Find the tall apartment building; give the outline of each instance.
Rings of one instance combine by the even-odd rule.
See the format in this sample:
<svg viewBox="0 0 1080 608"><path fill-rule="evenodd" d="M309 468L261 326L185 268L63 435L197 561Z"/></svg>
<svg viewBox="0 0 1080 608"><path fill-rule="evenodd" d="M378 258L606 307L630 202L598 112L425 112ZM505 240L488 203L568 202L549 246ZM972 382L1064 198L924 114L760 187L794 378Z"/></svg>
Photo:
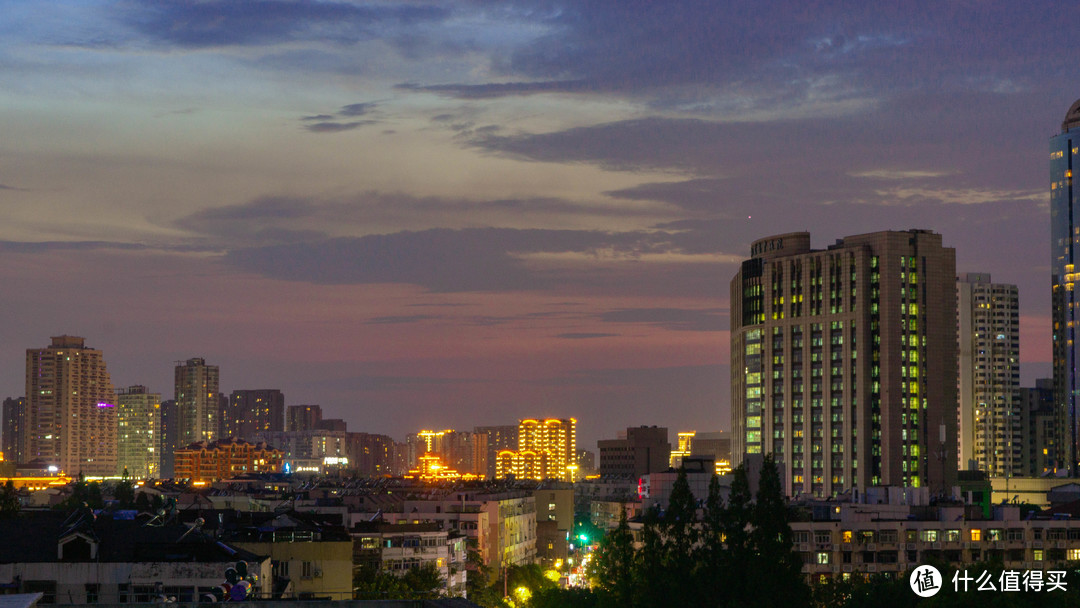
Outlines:
<svg viewBox="0 0 1080 608"><path fill-rule="evenodd" d="M162 401L160 411L161 433L162 439L160 465L160 477L165 478L172 478L174 474L174 452L179 447L178 434L179 417L175 399Z"/></svg>
<svg viewBox="0 0 1080 608"><path fill-rule="evenodd" d="M408 448L408 461L410 470L419 466L421 457L430 454L438 456L442 464L462 474L486 475L487 434L473 433L448 429L440 431L424 430L407 436L406 441Z"/></svg>
<svg viewBox="0 0 1080 608"><path fill-rule="evenodd" d="M880 485L927 487L941 492L956 480L957 374L957 336L955 250L943 246L940 234L922 230L880 232L846 237L824 250L811 250L809 232L775 235L752 243L751 255L731 282L732 448L735 466L748 454L773 453L781 463L787 493L823 496Z"/></svg>
<svg viewBox="0 0 1080 608"><path fill-rule="evenodd" d="M346 438L347 450L350 466L359 476L377 477L397 475L401 472L395 468L395 442L390 436L357 432L346 432Z"/></svg>
<svg viewBox="0 0 1080 608"><path fill-rule="evenodd" d="M233 436L241 438L252 438L256 432L283 432L285 423L285 398L279 389L247 389L233 391L229 397L226 419L219 426L224 436Z"/></svg>
<svg viewBox="0 0 1080 608"><path fill-rule="evenodd" d="M504 478L510 476L520 479L575 481L577 468L576 449L576 419L532 419L524 419L518 422L518 450L502 450L496 456L496 478Z"/></svg>
<svg viewBox="0 0 1080 608"><path fill-rule="evenodd" d="M518 427L514 425L498 425L494 426L480 426L474 427L474 434L486 434L486 467L485 471L487 479L495 479L497 454L502 451L518 449Z"/></svg>
<svg viewBox="0 0 1080 608"><path fill-rule="evenodd" d="M118 391L116 399L118 448L116 473L121 475L126 471L129 476L135 479L157 478L161 476L160 464L162 452L161 394L149 392L145 386L136 385Z"/></svg>
<svg viewBox="0 0 1080 608"><path fill-rule="evenodd" d="M958 432L959 464L960 468L982 470L992 477L1023 475L1024 470L1019 397L1019 305L1018 288L1014 285L992 283L990 274L969 273L958 280L959 354L959 422Z"/></svg>
<svg viewBox="0 0 1080 608"><path fill-rule="evenodd" d="M1076 100L1069 109L1062 124L1061 133L1050 139L1050 174L1052 321L1053 351L1053 375L1057 416L1057 468L1065 470L1073 477L1080 476L1078 441L1080 426L1078 407L1080 403L1080 380L1077 369L1080 364L1080 343L1077 339L1077 329L1080 325L1080 302L1076 298L1074 289L1080 280L1080 273L1076 267L1080 244L1080 193L1074 188L1073 169L1080 166L1080 101Z"/></svg>
<svg viewBox="0 0 1080 608"><path fill-rule="evenodd" d="M605 477L623 477L636 479L653 472L662 471L668 469L671 446L668 440L668 431L667 427L647 426L627 428L617 439L602 440L598 441L598 449L600 457L600 476Z"/></svg>
<svg viewBox="0 0 1080 608"><path fill-rule="evenodd" d="M181 448L199 441L213 441L218 438L219 424L219 366L209 365L201 358L192 358L183 363L177 362L174 372L177 432L177 447Z"/></svg>
<svg viewBox="0 0 1080 608"><path fill-rule="evenodd" d="M286 414L285 431L300 431L313 430L317 428L322 419L322 409L320 405L291 405L286 407Z"/></svg>
<svg viewBox="0 0 1080 608"><path fill-rule="evenodd" d="M1040 477L1053 470L1055 465L1056 431L1056 416L1054 396L1054 384L1052 379L1036 379L1036 387L1023 387L1019 389L1019 413L1022 440L1023 476Z"/></svg>
<svg viewBox="0 0 1080 608"><path fill-rule="evenodd" d="M26 400L24 396L17 398L5 398L0 413L2 428L0 434L0 450L4 455L5 461L23 463L23 431L25 424L25 408Z"/></svg>
<svg viewBox="0 0 1080 608"><path fill-rule="evenodd" d="M50 347L26 350L26 426L23 432L24 457L26 461L38 460L57 467L68 475L110 476L115 474L117 461L117 424L114 389L101 351L86 347L84 338L64 335L52 338Z"/></svg>

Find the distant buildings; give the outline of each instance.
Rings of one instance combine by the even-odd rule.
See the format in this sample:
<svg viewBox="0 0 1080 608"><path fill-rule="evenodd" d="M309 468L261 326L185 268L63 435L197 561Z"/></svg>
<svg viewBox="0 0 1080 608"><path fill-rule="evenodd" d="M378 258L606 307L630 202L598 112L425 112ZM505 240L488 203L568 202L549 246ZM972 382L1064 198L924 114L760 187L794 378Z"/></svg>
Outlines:
<svg viewBox="0 0 1080 608"><path fill-rule="evenodd" d="M203 358L192 358L175 366L175 398L177 413L177 446L184 446L200 441L212 441L218 438L219 426L218 418L219 414L219 367L214 365L207 365Z"/></svg>
<svg viewBox="0 0 1080 608"><path fill-rule="evenodd" d="M6 461L13 462L23 462L23 435L25 423L25 410L26 400L24 396L19 398L5 398L0 413L0 423L2 427L0 431L0 450L4 455Z"/></svg>
<svg viewBox="0 0 1080 608"><path fill-rule="evenodd" d="M228 417L222 424L222 437L252 438L256 432L283 432L285 425L285 398L279 389L246 389L244 390L234 390L229 398Z"/></svg>
<svg viewBox="0 0 1080 608"><path fill-rule="evenodd" d="M671 451L669 462L671 468L676 469L680 467L684 458L692 456L710 458L715 462L717 474L723 474L731 469L731 436L720 431L714 432L705 432L687 431L678 433L678 443L676 448Z"/></svg>
<svg viewBox="0 0 1080 608"><path fill-rule="evenodd" d="M969 273L958 280L959 351L959 425L958 430L959 464L961 468L982 470L992 477L1023 475L1025 469L1022 451L1022 434L1019 398L1019 305L1018 288L1014 285L992 283L989 274Z"/></svg>
<svg viewBox="0 0 1080 608"><path fill-rule="evenodd" d="M385 477L399 474L403 472L395 467L396 459L396 445L394 439L386 435L357 432L347 432L346 437L346 448L349 460L349 466L357 475L372 477Z"/></svg>
<svg viewBox="0 0 1080 608"><path fill-rule="evenodd" d="M943 246L941 236L924 230L882 232L846 237L824 250L811 250L808 232L775 235L752 243L751 255L731 282L731 345L733 454L736 466L746 454L775 454L782 464L786 492L826 497L848 489L884 485L930 487L939 492L956 483L957 374L957 339L955 250Z"/></svg>
<svg viewBox="0 0 1080 608"><path fill-rule="evenodd" d="M598 449L600 457L600 473L602 477L622 476L636 479L653 472L662 471L668 469L671 445L668 441L668 431L667 427L647 426L627 428L625 432L619 432L620 438L598 441Z"/></svg>
<svg viewBox="0 0 1080 608"><path fill-rule="evenodd" d="M24 450L23 459L28 461L37 460L56 467L69 475L106 476L115 474L117 462L117 437L116 396L101 351L86 347L84 338L64 335L52 338L50 347L26 350L26 426L22 433Z"/></svg>
<svg viewBox="0 0 1080 608"><path fill-rule="evenodd" d="M156 478L161 477L160 462L162 451L161 406L161 394L149 392L145 386L136 385L118 391L116 399L117 423L117 468L114 474L121 475L126 472L131 478L138 479Z"/></svg>
<svg viewBox="0 0 1080 608"><path fill-rule="evenodd" d="M200 441L175 451L174 477L200 483L206 483L223 479L228 479L250 473L278 473L282 471L283 459L283 452L263 443L253 443L235 438L230 438L212 442Z"/></svg>
<svg viewBox="0 0 1080 608"><path fill-rule="evenodd" d="M322 419L322 409L320 405L291 405L286 408L286 412L285 431L299 431L312 430L317 428Z"/></svg>
<svg viewBox="0 0 1080 608"><path fill-rule="evenodd" d="M1022 440L1023 475L1038 477L1054 470L1057 435L1056 430L1056 411L1054 397L1054 384L1052 379L1037 379L1035 387L1019 388L1019 412Z"/></svg>
<svg viewBox="0 0 1080 608"><path fill-rule="evenodd" d="M574 481L577 472L576 419L549 419L524 419L518 422L518 450L501 450L496 457L496 478L505 478L511 476L522 479Z"/></svg>
<svg viewBox="0 0 1080 608"><path fill-rule="evenodd" d="M1080 280L1077 234L1080 233L1080 193L1074 188L1073 170L1080 167L1080 99L1069 108L1061 127L1061 133L1050 138L1050 183L1052 300L1053 375L1057 416L1056 465L1075 477L1080 475L1078 441L1080 429L1080 380L1077 376L1080 363L1080 342L1076 330L1080 323L1080 304L1074 290Z"/></svg>
<svg viewBox="0 0 1080 608"><path fill-rule="evenodd" d="M494 479L496 475L496 468L497 454L502 451L518 449L518 426L512 425L499 425L497 426L480 426L474 427L474 434L486 434L486 461L484 470L488 479Z"/></svg>

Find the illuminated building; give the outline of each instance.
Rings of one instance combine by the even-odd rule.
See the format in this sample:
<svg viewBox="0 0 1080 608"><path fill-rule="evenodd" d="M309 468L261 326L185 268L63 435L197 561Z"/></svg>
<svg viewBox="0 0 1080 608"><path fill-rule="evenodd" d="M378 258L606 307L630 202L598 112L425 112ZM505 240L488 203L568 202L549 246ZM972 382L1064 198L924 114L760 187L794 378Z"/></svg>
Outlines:
<svg viewBox="0 0 1080 608"><path fill-rule="evenodd" d="M537 480L554 479L566 481L574 481L577 469L576 458L576 419L524 419L519 422L518 431L518 450L502 450L496 454L496 477L501 479L512 475L517 479L533 479Z"/></svg>
<svg viewBox="0 0 1080 608"><path fill-rule="evenodd" d="M26 354L26 427L23 433L24 459L28 461L37 460L56 466L67 475L115 476L117 460L117 427L115 405L116 396L101 351L86 347L82 337L66 336L53 337L50 347L40 349L27 349Z"/></svg>
<svg viewBox="0 0 1080 608"><path fill-rule="evenodd" d="M481 464L485 467L479 470L486 472L487 478L491 479L496 478L496 462L498 453L505 450L516 450L518 446L518 427L514 425L498 425L494 426L480 426L474 427L474 435L483 434L486 438L486 452L483 463L476 462L477 466Z"/></svg>
<svg viewBox="0 0 1080 608"><path fill-rule="evenodd" d="M943 247L940 235L924 230L879 232L842 238L825 250L811 250L809 232L778 235L753 242L750 258L731 281L732 437L734 465L742 463L745 454L774 454L785 470L784 487L788 493L827 497L849 489L882 485L928 487L937 493L955 485L957 466L957 325L955 249Z"/></svg>
<svg viewBox="0 0 1080 608"><path fill-rule="evenodd" d="M959 425L958 430L959 464L961 468L981 470L994 477L1023 475L1025 470L1022 446L1022 424L1019 396L1019 299L1017 286L991 283L989 274L968 273L958 281L959 349Z"/></svg>
<svg viewBox="0 0 1080 608"><path fill-rule="evenodd" d="M409 471L404 477L408 479L418 479L422 481L452 481L464 479L468 480L477 478L477 476L470 473L463 474L443 463L440 456L428 453L420 457L417 467Z"/></svg>
<svg viewBox="0 0 1080 608"><path fill-rule="evenodd" d="M283 453L264 443L253 443L235 438L229 438L213 442L202 441L193 443L175 452L175 478L191 480L196 483L206 483L252 473L278 473L282 472Z"/></svg>
<svg viewBox="0 0 1080 608"><path fill-rule="evenodd" d="M670 468L676 469L680 467L683 459L691 454L691 448L693 439L696 434L696 431L680 432L677 435L677 447L670 452L669 463Z"/></svg>
<svg viewBox="0 0 1080 608"><path fill-rule="evenodd" d="M472 476L484 476L486 471L486 456L487 436L479 433L463 432L448 429L441 431L422 430L407 437L406 442L408 446L408 460L410 468L414 469L420 466L420 457L428 455L438 455L445 466Z"/></svg>
<svg viewBox="0 0 1080 608"><path fill-rule="evenodd" d="M118 453L116 474L121 475L126 471L129 476L136 479L160 478L160 462L162 437L160 412L161 404L160 394L148 392L145 386L135 385L117 392Z"/></svg>
<svg viewBox="0 0 1080 608"><path fill-rule="evenodd" d="M1080 427L1078 408L1080 400L1080 380L1077 376L1080 363L1080 345L1077 341L1077 327L1080 323L1080 302L1076 298L1074 289L1080 275L1076 267L1080 233L1080 197L1074 188L1073 171L1080 167L1080 101L1076 100L1069 109L1062 124L1061 133L1050 139L1050 185L1052 302L1053 374L1056 406L1058 410L1056 446L1060 449L1055 459L1058 467L1067 471L1072 476L1080 476L1078 442Z"/></svg>
<svg viewBox="0 0 1080 608"><path fill-rule="evenodd" d="M177 362L174 372L177 432L176 446L184 446L200 441L212 441L218 438L219 395L219 366L207 365L203 358L192 358L183 363Z"/></svg>
<svg viewBox="0 0 1080 608"><path fill-rule="evenodd" d="M694 431L678 432L678 448L671 450L670 467L676 469L680 467L684 459L688 457L702 457L714 459L717 474L722 475L731 472L731 439L723 431L698 433Z"/></svg>
<svg viewBox="0 0 1080 608"><path fill-rule="evenodd" d="M396 451L394 439L386 435L357 432L346 432L346 449L350 464L350 468L358 475L371 477L378 476L391 476L398 472L394 468Z"/></svg>
<svg viewBox="0 0 1080 608"><path fill-rule="evenodd" d="M281 391L277 389L246 389L248 390L233 390L228 402L228 417L219 424L223 437L233 436L241 438L252 438L256 432L284 432L285 400Z"/></svg>

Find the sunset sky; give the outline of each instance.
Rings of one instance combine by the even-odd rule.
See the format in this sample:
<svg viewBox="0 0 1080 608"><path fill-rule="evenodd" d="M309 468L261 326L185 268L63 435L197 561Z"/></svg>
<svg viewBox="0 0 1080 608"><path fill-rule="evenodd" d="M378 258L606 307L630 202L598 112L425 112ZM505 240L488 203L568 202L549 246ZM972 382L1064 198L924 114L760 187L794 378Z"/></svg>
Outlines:
<svg viewBox="0 0 1080 608"><path fill-rule="evenodd" d="M1020 285L1023 383L1050 373L1048 143L1080 89L1080 3L983 1L876 2L754 1L289 2L285 1L0 2L0 396L23 395L25 349L47 346L50 336L73 333L104 352L115 385L143 384L171 399L173 361L199 356L221 367L222 389L281 388L288 404L317 403L355 430L403 436L421 429L510 424L525 416L577 417L581 448L631 425L658 424L676 431L729 429L728 283L757 237L808 229L817 248L848 235L889 229L932 228L957 250L958 272L990 272L995 281Z"/></svg>

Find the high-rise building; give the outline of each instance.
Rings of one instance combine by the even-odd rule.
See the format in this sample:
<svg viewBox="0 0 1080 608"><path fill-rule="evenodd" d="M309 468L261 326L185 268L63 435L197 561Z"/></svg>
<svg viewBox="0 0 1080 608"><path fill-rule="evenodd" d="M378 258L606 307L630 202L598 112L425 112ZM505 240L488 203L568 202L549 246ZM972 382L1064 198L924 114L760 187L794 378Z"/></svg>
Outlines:
<svg viewBox="0 0 1080 608"><path fill-rule="evenodd" d="M1065 470L1072 476L1080 476L1078 441L1080 426L1078 407L1080 403L1080 370L1080 343L1076 330L1080 325L1080 301L1076 298L1074 289L1080 281L1080 269L1075 268L1080 261L1080 192L1074 189L1073 170L1080 167L1080 100L1076 100L1069 109L1062 124L1061 133L1050 138L1050 176L1052 319L1053 353L1053 377L1057 412L1057 468Z"/></svg>
<svg viewBox="0 0 1080 608"><path fill-rule="evenodd" d="M161 403L160 413L162 442L160 464L160 477L165 478L172 478L174 474L174 451L179 448L178 441L178 432L179 418L175 400L166 400Z"/></svg>
<svg viewBox="0 0 1080 608"><path fill-rule="evenodd" d="M518 427L514 425L498 425L494 426L480 426L474 427L474 434L486 434L486 467L485 472L488 479L496 479L496 468L497 454L502 451L509 450L516 450L518 446Z"/></svg>
<svg viewBox="0 0 1080 608"><path fill-rule="evenodd" d="M1022 475L1024 468L1021 441L1021 426L1019 396L1019 305L1018 288L1014 285L992 283L990 274L968 273L958 281L959 353L959 421L958 432L959 464L960 468L980 470L992 477Z"/></svg>
<svg viewBox="0 0 1080 608"><path fill-rule="evenodd" d="M625 432L619 432L620 438L597 441L600 458L600 476L605 477L621 477L637 479L649 473L663 471L668 468L671 445L668 440L668 431L667 427L647 426L627 428Z"/></svg>
<svg viewBox="0 0 1080 608"><path fill-rule="evenodd" d="M24 396L17 398L5 398L2 407L2 428L0 434L0 450L4 455L6 461L14 463L23 463L23 431L25 424L25 408L26 400Z"/></svg>
<svg viewBox="0 0 1080 608"><path fill-rule="evenodd" d="M175 383L175 397L177 412L177 447L181 448L199 441L214 441L219 431L219 366L209 365L201 358L193 358L183 362L177 362L174 375Z"/></svg>
<svg viewBox="0 0 1080 608"><path fill-rule="evenodd" d="M787 493L828 497L848 489L884 485L926 487L942 492L956 480L957 372L957 338L955 250L943 247L941 236L926 230L880 232L846 237L824 250L811 250L809 232L788 233L757 240L731 283L732 449L735 466L748 454L774 454L782 466Z"/></svg>
<svg viewBox="0 0 1080 608"><path fill-rule="evenodd" d="M532 419L524 419L518 422L518 450L501 450L496 457L496 478L512 476L518 479L525 479L575 481L577 468L576 441L576 419Z"/></svg>
<svg viewBox="0 0 1080 608"><path fill-rule="evenodd" d="M1024 476L1040 477L1053 470L1055 464L1056 432L1056 414L1054 404L1054 384L1052 379L1036 379L1036 387L1023 387L1019 389L1021 431L1024 465Z"/></svg>
<svg viewBox="0 0 1080 608"><path fill-rule="evenodd" d="M320 405L291 405L286 407L286 416L285 431L300 431L313 430L317 428L322 419L322 409Z"/></svg>
<svg viewBox="0 0 1080 608"><path fill-rule="evenodd" d="M357 475L373 477L384 476L391 476L400 472L395 467L395 443L393 439L385 435L356 432L346 432L347 451L350 465Z"/></svg>
<svg viewBox="0 0 1080 608"><path fill-rule="evenodd" d="M159 478L161 474L160 465L163 438L161 424L161 394L149 392L145 386L136 385L118 391L116 399L118 446L118 453L116 474L122 474L126 471L129 476L135 479Z"/></svg>
<svg viewBox="0 0 1080 608"><path fill-rule="evenodd" d="M52 338L50 347L26 350L26 427L23 433L24 459L55 466L68 475L109 476L116 474L117 448L116 396L101 351L86 347L84 338L64 335Z"/></svg>
<svg viewBox="0 0 1080 608"><path fill-rule="evenodd" d="M242 438L252 438L256 432L284 432L285 414L284 396L279 389L248 389L233 391L230 397L226 423L224 428L227 435Z"/></svg>

